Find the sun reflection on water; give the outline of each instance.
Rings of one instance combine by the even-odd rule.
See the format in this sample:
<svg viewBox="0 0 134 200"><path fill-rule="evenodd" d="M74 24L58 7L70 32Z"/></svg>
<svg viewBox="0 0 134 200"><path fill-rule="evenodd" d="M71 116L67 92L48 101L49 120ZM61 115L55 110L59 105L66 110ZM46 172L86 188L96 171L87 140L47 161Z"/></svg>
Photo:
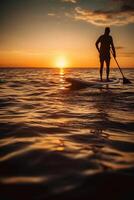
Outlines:
<svg viewBox="0 0 134 200"><path fill-rule="evenodd" d="M59 79L60 85L60 89L63 90L65 89L65 69L64 68L60 68L59 74L60 78Z"/></svg>

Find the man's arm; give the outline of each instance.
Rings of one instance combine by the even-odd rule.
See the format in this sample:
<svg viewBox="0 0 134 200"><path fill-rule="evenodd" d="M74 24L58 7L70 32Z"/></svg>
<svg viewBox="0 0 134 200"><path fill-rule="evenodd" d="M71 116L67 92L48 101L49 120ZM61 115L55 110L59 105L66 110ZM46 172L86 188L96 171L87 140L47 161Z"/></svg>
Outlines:
<svg viewBox="0 0 134 200"><path fill-rule="evenodd" d="M112 36L111 39L111 45L114 58L116 58L116 53L113 41Z"/></svg>
<svg viewBox="0 0 134 200"><path fill-rule="evenodd" d="M98 51L99 53L100 51L99 45L100 41L100 38L102 37L99 37L96 42L95 45Z"/></svg>

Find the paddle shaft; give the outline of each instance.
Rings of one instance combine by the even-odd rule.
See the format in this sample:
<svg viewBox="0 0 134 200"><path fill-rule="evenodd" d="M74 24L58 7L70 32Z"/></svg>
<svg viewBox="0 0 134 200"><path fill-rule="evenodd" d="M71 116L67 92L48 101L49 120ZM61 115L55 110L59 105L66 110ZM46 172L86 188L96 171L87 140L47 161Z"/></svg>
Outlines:
<svg viewBox="0 0 134 200"><path fill-rule="evenodd" d="M114 58L117 65L124 79L124 76L122 71L116 59L117 58Z"/></svg>
<svg viewBox="0 0 134 200"><path fill-rule="evenodd" d="M124 78L123 72L122 71L118 63L116 58L114 56L112 50L111 51L111 52L116 63L121 73L123 78Z"/></svg>
<svg viewBox="0 0 134 200"><path fill-rule="evenodd" d="M118 67L122 75L123 79L123 84L130 84L131 82L129 79L125 78L125 77L116 59L114 56L113 51L112 53L112 49L111 52Z"/></svg>

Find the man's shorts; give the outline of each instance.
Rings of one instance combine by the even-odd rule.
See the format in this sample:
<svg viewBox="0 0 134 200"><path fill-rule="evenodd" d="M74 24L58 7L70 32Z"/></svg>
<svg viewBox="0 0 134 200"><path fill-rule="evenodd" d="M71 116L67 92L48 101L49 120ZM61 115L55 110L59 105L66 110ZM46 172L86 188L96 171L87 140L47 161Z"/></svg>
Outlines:
<svg viewBox="0 0 134 200"><path fill-rule="evenodd" d="M104 54L100 53L100 62L105 62L103 61L110 62L110 53Z"/></svg>

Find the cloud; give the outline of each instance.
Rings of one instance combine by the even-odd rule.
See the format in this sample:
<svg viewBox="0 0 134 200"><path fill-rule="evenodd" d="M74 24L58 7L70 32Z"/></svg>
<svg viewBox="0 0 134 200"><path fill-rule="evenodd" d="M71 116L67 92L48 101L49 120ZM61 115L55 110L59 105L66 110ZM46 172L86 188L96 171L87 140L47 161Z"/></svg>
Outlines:
<svg viewBox="0 0 134 200"><path fill-rule="evenodd" d="M125 46L115 46L115 48L118 52L118 56L121 57L127 57L125 58L129 57L127 58L133 58L134 56L134 51L127 51Z"/></svg>
<svg viewBox="0 0 134 200"><path fill-rule="evenodd" d="M131 5L124 4L123 6L122 4L121 11L124 12L133 12L134 11L134 7L130 6Z"/></svg>
<svg viewBox="0 0 134 200"><path fill-rule="evenodd" d="M131 5L134 4L134 1L132 0L126 0L128 1L124 0L110 0L113 1L117 2L117 1L129 4Z"/></svg>
<svg viewBox="0 0 134 200"><path fill-rule="evenodd" d="M119 55L121 57L128 57L133 58L134 56L134 52L133 51L131 52L120 52Z"/></svg>
<svg viewBox="0 0 134 200"><path fill-rule="evenodd" d="M47 13L49 14L47 15L52 17L56 15L55 13Z"/></svg>
<svg viewBox="0 0 134 200"><path fill-rule="evenodd" d="M68 2L73 3L77 3L78 0L62 0L62 2Z"/></svg>
<svg viewBox="0 0 134 200"><path fill-rule="evenodd" d="M134 11L134 1L132 0L126 0L128 1L124 0L110 0L117 3L118 1L120 4L120 11L125 12Z"/></svg>
<svg viewBox="0 0 134 200"><path fill-rule="evenodd" d="M128 24L133 23L134 23L134 11L133 7L129 6L130 5L123 4L120 8L119 10L93 10L89 9L87 10L80 8L82 7L77 7L75 8L75 12L74 16L75 20L82 20L95 25L100 26L108 26L112 25L119 26Z"/></svg>
<svg viewBox="0 0 134 200"><path fill-rule="evenodd" d="M115 48L119 50L121 50L125 48L122 46L116 46Z"/></svg>
<svg viewBox="0 0 134 200"><path fill-rule="evenodd" d="M126 51L126 47L122 46L115 46L116 50L118 50L118 56L121 57L128 57L133 58L134 56L134 51Z"/></svg>

